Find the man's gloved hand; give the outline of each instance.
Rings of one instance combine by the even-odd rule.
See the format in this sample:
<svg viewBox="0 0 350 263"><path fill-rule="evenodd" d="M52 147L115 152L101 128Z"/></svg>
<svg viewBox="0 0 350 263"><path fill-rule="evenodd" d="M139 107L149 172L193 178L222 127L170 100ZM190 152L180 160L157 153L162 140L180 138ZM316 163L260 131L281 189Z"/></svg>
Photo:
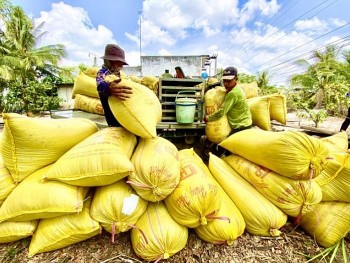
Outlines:
<svg viewBox="0 0 350 263"><path fill-rule="evenodd" d="M124 86L120 86L119 83L122 80L118 79L120 80L116 80L110 83L109 88L111 94L116 97L120 99L120 100L124 100L128 99L133 92L131 87Z"/></svg>
<svg viewBox="0 0 350 263"><path fill-rule="evenodd" d="M206 116L208 115L204 116L203 120L206 124L208 121L208 117Z"/></svg>

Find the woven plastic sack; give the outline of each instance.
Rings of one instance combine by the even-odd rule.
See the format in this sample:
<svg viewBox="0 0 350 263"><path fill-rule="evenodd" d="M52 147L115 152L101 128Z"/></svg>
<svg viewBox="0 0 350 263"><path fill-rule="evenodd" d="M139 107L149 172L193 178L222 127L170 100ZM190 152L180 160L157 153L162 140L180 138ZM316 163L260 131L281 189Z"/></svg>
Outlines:
<svg viewBox="0 0 350 263"><path fill-rule="evenodd" d="M140 138L131 160L135 168L134 172L129 175L128 181L135 190L139 196L148 201L155 202L162 200L172 193L177 186L180 180L180 162L178 150L174 144L165 138L159 137L152 139L148 139Z"/></svg>
<svg viewBox="0 0 350 263"><path fill-rule="evenodd" d="M318 184L310 180L297 180L288 178L280 175L270 170L249 161L237 155L231 155L223 158L223 160L229 164L235 171L258 190L263 195L270 201L282 210L286 214L293 217L297 217L310 211L317 203L321 202L322 196L322 192Z"/></svg>
<svg viewBox="0 0 350 263"><path fill-rule="evenodd" d="M96 78L97 74L97 73L100 69L100 67L89 67L84 71L84 75L85 74L90 77L95 78Z"/></svg>
<svg viewBox="0 0 350 263"><path fill-rule="evenodd" d="M219 193L219 189L216 184L212 181L210 172L199 156L192 149L184 149L179 151L181 167L181 176L179 184L176 188L165 200L166 207L175 221L182 225L193 228L206 224L213 219L219 211L221 204L221 197Z"/></svg>
<svg viewBox="0 0 350 263"><path fill-rule="evenodd" d="M91 113L102 115L104 115L104 110L101 103L100 99L87 96L86 95L76 94L74 102L74 109L76 109Z"/></svg>
<svg viewBox="0 0 350 263"><path fill-rule="evenodd" d="M37 227L38 221L39 220L31 220L33 221L23 222L14 222L8 221L0 223L0 243L7 243L16 241L27 237L32 236Z"/></svg>
<svg viewBox="0 0 350 263"><path fill-rule="evenodd" d="M72 186L59 182L41 182L41 179L44 173L46 173L51 166L49 165L35 172L29 176L19 184L13 190L0 207L0 223L8 220L16 222L21 221L29 221L39 219L50 218L73 213L79 212L82 210L84 198L89 188Z"/></svg>
<svg viewBox="0 0 350 263"><path fill-rule="evenodd" d="M272 94L264 96L264 97L268 98L270 106L269 108L270 118L271 120L275 120L280 123L282 124L286 124L287 120L287 112L286 97L285 95L280 93L275 93L277 94Z"/></svg>
<svg viewBox="0 0 350 263"><path fill-rule="evenodd" d="M141 215L143 214L147 207L148 202L137 195L130 185L128 185L123 179L115 183L105 186L97 187L93 199L90 212L91 217L100 223L104 230L112 234L112 242L114 242L114 236L119 233L128 231L133 227Z"/></svg>
<svg viewBox="0 0 350 263"><path fill-rule="evenodd" d="M157 77L153 76L143 76L140 83L145 86L147 87L154 92L155 95L158 96L158 89L159 79ZM138 83L137 80L136 83Z"/></svg>
<svg viewBox="0 0 350 263"><path fill-rule="evenodd" d="M91 202L91 195L85 202L81 212L60 216L53 218L45 219L41 219L30 243L29 247L28 258L40 253L51 251L66 247L73 244L78 243L93 237L101 233L101 228L98 222L92 219L89 213Z"/></svg>
<svg viewBox="0 0 350 263"><path fill-rule="evenodd" d="M224 191L220 185L216 182L220 190L221 200L221 204L220 209L215 219L211 221L206 225L202 225L195 228L194 229L197 235L203 240L210 243L215 244L226 244L231 246L238 237L242 235L245 229L246 225L243 216L234 203Z"/></svg>
<svg viewBox="0 0 350 263"><path fill-rule="evenodd" d="M322 202L317 204L314 211L312 211L306 214L301 218L300 225L311 237L315 239L318 244L326 248L330 247L346 236L350 229L350 203L342 202Z"/></svg>
<svg viewBox="0 0 350 263"><path fill-rule="evenodd" d="M206 123L205 132L206 135L209 140L217 144L219 143L228 137L232 130L227 118L226 114L219 119L215 121L208 122ZM213 113L219 109L225 97L226 93L226 89L220 85L216 87L209 90L205 93L205 111L208 116Z"/></svg>
<svg viewBox="0 0 350 263"><path fill-rule="evenodd" d="M75 78L72 93L72 99L74 99L77 94L85 95L90 97L99 98L99 95L97 89L96 77L92 77L88 75L81 71L80 71L77 77Z"/></svg>
<svg viewBox="0 0 350 263"><path fill-rule="evenodd" d="M113 114L121 125L131 132L143 138L154 138L157 136L156 125L161 120L162 114L161 104L158 98L150 89L143 85L139 84L127 79L123 79L118 85L123 86L131 87L133 94L126 100L121 100L113 96L109 97L108 101Z"/></svg>
<svg viewBox="0 0 350 263"><path fill-rule="evenodd" d="M346 153L348 150L348 136L346 132L344 130L333 135L321 138L320 139L329 150L330 153Z"/></svg>
<svg viewBox="0 0 350 263"><path fill-rule="evenodd" d="M136 223L136 227L131 230L131 240L134 251L139 257L149 261L158 261L163 259L167 259L183 249L186 245L188 238L188 230L186 227L179 224L174 221L167 210L162 201L157 203L149 203L149 204L146 210Z"/></svg>
<svg viewBox="0 0 350 263"><path fill-rule="evenodd" d="M10 172L5 166L1 157L0 155L0 207L4 201L16 186L11 176Z"/></svg>
<svg viewBox="0 0 350 263"><path fill-rule="evenodd" d="M343 154L333 154L334 159L330 160L325 167L321 174L313 180L321 187L322 193L322 201L339 201L346 202L350 203L350 156L347 152Z"/></svg>
<svg viewBox="0 0 350 263"><path fill-rule="evenodd" d="M68 151L59 159L55 162L50 170L44 175L43 179L48 180L57 180L72 185L89 187L107 185L115 182L129 175L135 169L130 159L137 142L136 136L125 129L121 127L108 127L97 132L76 145Z"/></svg>
<svg viewBox="0 0 350 263"><path fill-rule="evenodd" d="M212 174L230 198L235 204L244 217L246 224L246 230L253 235L268 236L279 236L281 233L280 228L286 224L287 220L287 215L284 213L265 197L260 193L249 183L244 179L228 164L223 160L216 156L210 153L209 162L209 168Z"/></svg>
<svg viewBox="0 0 350 263"><path fill-rule="evenodd" d="M81 141L98 131L98 128L95 123L87 119L78 118L66 119L32 118L13 113L4 113L3 117L5 124L4 128L3 141L1 148L1 153L5 166L8 168L15 183L19 183L30 174L45 166L53 163L59 159L64 153Z"/></svg>
<svg viewBox="0 0 350 263"><path fill-rule="evenodd" d="M266 131L259 129L248 129L234 134L229 137L219 145L231 152L231 153L236 154L248 160L271 170L281 175L294 179L304 180L317 177L324 167L327 162L327 158L329 152L327 148L319 139L297 131L284 131L278 132Z"/></svg>
<svg viewBox="0 0 350 263"><path fill-rule="evenodd" d="M128 76L126 77L128 78L134 82L137 83L141 84L141 78L137 77L139 76L133 75Z"/></svg>
<svg viewBox="0 0 350 263"><path fill-rule="evenodd" d="M239 83L239 85L238 86L244 90L245 96L247 99L259 96L259 88L256 81L249 83Z"/></svg>
<svg viewBox="0 0 350 263"><path fill-rule="evenodd" d="M252 97L254 98L247 99L248 104L252 117L252 125L260 128L264 130L270 131L271 129L270 116L270 102L268 98L264 97Z"/></svg>

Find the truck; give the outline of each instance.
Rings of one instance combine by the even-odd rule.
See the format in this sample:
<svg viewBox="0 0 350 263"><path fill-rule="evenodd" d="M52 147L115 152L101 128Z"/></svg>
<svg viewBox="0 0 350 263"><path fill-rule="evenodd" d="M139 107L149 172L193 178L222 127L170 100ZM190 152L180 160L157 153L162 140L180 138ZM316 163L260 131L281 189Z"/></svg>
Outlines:
<svg viewBox="0 0 350 263"><path fill-rule="evenodd" d="M206 87L206 83L205 79L199 78L159 78L158 96L162 109L162 119L157 125L157 134L162 137L170 139L173 138L184 138L186 144L194 144L195 138L204 134L206 125L203 121L204 113L205 115L204 102L204 95ZM74 109L69 109L65 110L53 110L50 112L51 118L86 118L91 120L96 123L97 126L101 128L107 127L107 124L103 115L96 114ZM182 105L178 102L184 101L186 99L191 102L194 112L193 120L184 122L179 120L179 116ZM183 109L187 110L187 107Z"/></svg>

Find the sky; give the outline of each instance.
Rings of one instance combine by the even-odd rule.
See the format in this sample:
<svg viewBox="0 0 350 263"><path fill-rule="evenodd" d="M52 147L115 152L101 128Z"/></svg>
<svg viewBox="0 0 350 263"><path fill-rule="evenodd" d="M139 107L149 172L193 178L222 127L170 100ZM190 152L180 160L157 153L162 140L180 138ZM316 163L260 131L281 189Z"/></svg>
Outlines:
<svg viewBox="0 0 350 263"><path fill-rule="evenodd" d="M68 0L64 1L46 0L11 0L12 5L22 7L25 13L38 24L44 22L42 30L47 31L46 37L42 38L38 45L63 44L66 48L68 56L60 63L65 66L74 66L82 63L88 66L93 66L95 60L99 67L103 62L104 47L109 43L116 43L125 50L126 59L130 66L140 66L140 56L179 55L207 55L216 57L216 63L212 58L207 68L210 76L215 75L214 69L235 66L239 72L257 76L267 69L271 85L288 85L290 76L299 73L301 69L294 64L297 59L309 59L315 50L322 52L328 44L332 44L350 50L350 0L219 0L215 1L205 0L98 0Z"/></svg>

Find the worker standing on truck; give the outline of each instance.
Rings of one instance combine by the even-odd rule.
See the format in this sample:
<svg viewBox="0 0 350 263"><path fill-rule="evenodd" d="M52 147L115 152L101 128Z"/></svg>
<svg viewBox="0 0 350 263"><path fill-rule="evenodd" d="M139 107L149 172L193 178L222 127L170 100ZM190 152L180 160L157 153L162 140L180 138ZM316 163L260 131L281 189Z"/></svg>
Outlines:
<svg viewBox="0 0 350 263"><path fill-rule="evenodd" d="M226 90L226 94L222 104L218 110L211 114L205 116L203 120L205 123L217 120L221 118L222 116L227 115L228 121L232 129L230 135L232 134L252 127L252 118L249 106L248 104L243 90L237 86L238 78L238 73L236 67L227 67L223 72L223 76L222 78L224 86ZM204 134L201 138L201 143L208 144L207 139ZM220 152L219 148L221 147L217 145L216 150ZM211 147L214 145L210 143ZM221 151L224 152L224 150Z"/></svg>
<svg viewBox="0 0 350 263"><path fill-rule="evenodd" d="M120 127L121 125L117 120L113 114L110 108L108 101L108 96L115 96L121 100L125 100L129 98L132 93L132 87L118 86L118 83L121 81L120 76L120 72L124 65L128 65L125 59L125 54L124 50L117 45L113 44L107 44L105 48L105 53L103 57L100 57L105 61L101 69L97 72L96 81L97 85L97 89L100 99L101 103L103 107L105 116L108 126L113 127ZM108 83L105 79L107 75L112 75L112 74L116 75L119 79Z"/></svg>

